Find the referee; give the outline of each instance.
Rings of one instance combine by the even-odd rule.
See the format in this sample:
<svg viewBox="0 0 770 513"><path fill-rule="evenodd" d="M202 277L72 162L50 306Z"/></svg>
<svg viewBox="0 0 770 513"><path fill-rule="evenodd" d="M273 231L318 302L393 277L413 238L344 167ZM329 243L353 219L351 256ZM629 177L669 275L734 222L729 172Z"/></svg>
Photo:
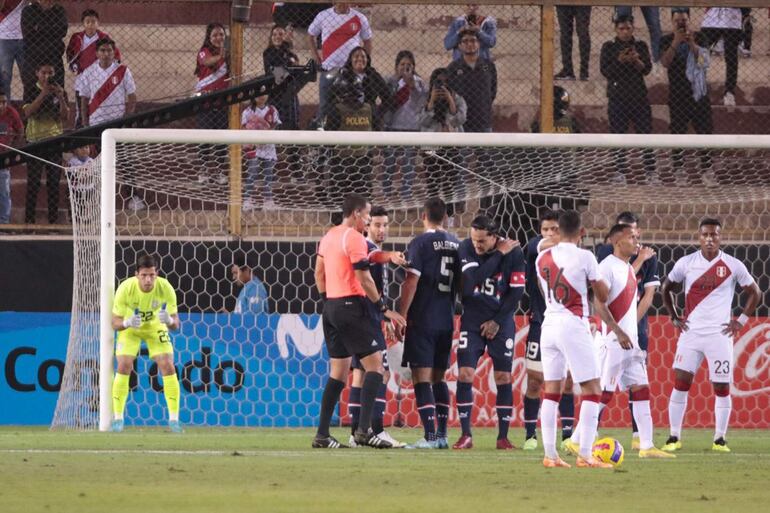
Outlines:
<svg viewBox="0 0 770 513"><path fill-rule="evenodd" d="M357 356L365 371L361 395L361 405L359 426L354 435L356 445L366 445L377 448L392 448L391 444L375 435L370 428L371 416L378 389L383 379L382 357L377 339L377 332L381 327L376 315L378 310L398 326L406 326L404 318L386 306L369 271L369 254L364 233L369 223L371 204L360 194L350 194L343 199L343 222L328 231L319 244L315 270L316 287L325 301L322 316L325 341L330 359L330 374L323 393L318 430L312 444L312 448L346 448L329 433L330 420L340 395L346 383L352 356ZM402 265L406 264L402 253L374 252L371 256L373 263L393 262Z"/></svg>

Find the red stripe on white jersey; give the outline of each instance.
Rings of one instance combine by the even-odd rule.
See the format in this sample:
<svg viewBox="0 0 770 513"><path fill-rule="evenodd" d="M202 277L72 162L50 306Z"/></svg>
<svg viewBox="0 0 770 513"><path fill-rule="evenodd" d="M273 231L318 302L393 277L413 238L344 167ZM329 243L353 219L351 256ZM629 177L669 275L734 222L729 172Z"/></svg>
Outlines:
<svg viewBox="0 0 770 513"><path fill-rule="evenodd" d="M101 105L123 81L128 67L124 65L119 65L101 86L93 95L89 104L89 114L93 114Z"/></svg>
<svg viewBox="0 0 770 513"><path fill-rule="evenodd" d="M361 23L358 16L353 16L341 25L328 36L322 43L322 52L324 61L336 51L347 43L351 39L357 36L361 28Z"/></svg>
<svg viewBox="0 0 770 513"><path fill-rule="evenodd" d="M636 278L631 267L629 265L627 280L624 288L619 294L608 306L609 310L615 321L619 323L628 313L632 306L635 306L636 301L637 289Z"/></svg>
<svg viewBox="0 0 770 513"><path fill-rule="evenodd" d="M730 268L720 257L716 262L691 284L686 294L685 301L685 319L689 316L698 305L733 274Z"/></svg>
<svg viewBox="0 0 770 513"><path fill-rule="evenodd" d="M555 302L560 304L568 311L579 317L583 317L584 313L583 298L581 294L575 288L563 275L563 269L556 264L553 258L552 249L548 249L538 258L538 275L546 282L548 289L545 293L545 298L547 303Z"/></svg>

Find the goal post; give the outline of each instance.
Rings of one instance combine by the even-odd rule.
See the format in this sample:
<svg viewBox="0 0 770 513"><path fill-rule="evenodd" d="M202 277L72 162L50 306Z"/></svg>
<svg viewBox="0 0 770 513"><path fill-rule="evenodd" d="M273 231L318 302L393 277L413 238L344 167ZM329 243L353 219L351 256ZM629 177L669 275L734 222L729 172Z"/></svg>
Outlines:
<svg viewBox="0 0 770 513"><path fill-rule="evenodd" d="M758 245L769 239L762 223L770 213L770 136L752 136L355 132L227 130L113 129L103 132L100 159L91 166L101 194L85 196L75 192L70 181L75 233L75 295L97 287L99 309L96 344L91 343L90 319L75 315L92 310L84 299L75 300L66 369L53 427L108 430L111 419L111 393L115 337L111 324L111 305L116 284L127 277L139 249L173 253L173 282L192 328L181 337L184 345L183 385L193 391L195 409L185 421L195 425L310 425L314 418L313 402L325 370L317 302L310 275L315 243L329 226L344 194L363 188L374 202L391 212L391 247L401 248L420 231L418 210L426 198L438 194L453 206L453 229L463 239L474 213L481 210L497 217L506 233L523 241L534 235L538 208L555 205L581 208L589 234L588 246L599 242L617 212L630 209L641 212L644 242L661 245L661 273L683 249L693 248L693 226L702 215L749 216L749 220L732 230L724 243ZM271 183L261 173L251 193L234 198L227 183L198 183L201 149L214 145L275 145L278 154ZM221 313L227 300L219 285L228 279L233 255L239 251L253 255L269 291L270 313L252 317ZM399 410L387 413L391 422L415 421L408 407L412 398L396 382L389 389L393 397L400 393ZM163 402L143 395L133 406L135 414L157 417ZM229 230L228 211L244 211L242 235L234 236ZM83 379L84 361L98 361L98 386ZM521 357L526 329L522 308L516 354ZM488 395L494 388L488 374L481 376L477 389ZM127 200L134 194L142 196L144 207L132 211ZM398 276L389 287L391 300L398 300ZM78 231L81 226L99 225L94 236ZM611 419L619 424L628 419L627 414L611 412ZM83 389L90 387L98 398L98 411L92 411L93 398ZM524 382L520 364L513 382L520 388ZM749 252L763 273L766 259ZM301 397L298 407L284 407L292 398ZM688 179L697 175L706 181L694 186ZM236 393L228 392L235 382L244 387ZM662 339L671 335L655 323ZM271 207L265 197L272 186ZM218 386L220 394L204 395ZM214 163L228 170L228 161ZM704 423L701 416L687 422ZM473 420L483 425L490 418Z"/></svg>

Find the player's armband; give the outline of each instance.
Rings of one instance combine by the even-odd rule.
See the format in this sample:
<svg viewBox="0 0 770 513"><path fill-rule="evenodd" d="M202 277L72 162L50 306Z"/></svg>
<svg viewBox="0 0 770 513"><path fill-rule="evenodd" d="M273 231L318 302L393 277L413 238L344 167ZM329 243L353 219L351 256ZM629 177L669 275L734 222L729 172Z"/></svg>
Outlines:
<svg viewBox="0 0 770 513"><path fill-rule="evenodd" d="M358 270L368 270L370 266L370 264L367 257L367 259L363 259L353 265L353 269Z"/></svg>

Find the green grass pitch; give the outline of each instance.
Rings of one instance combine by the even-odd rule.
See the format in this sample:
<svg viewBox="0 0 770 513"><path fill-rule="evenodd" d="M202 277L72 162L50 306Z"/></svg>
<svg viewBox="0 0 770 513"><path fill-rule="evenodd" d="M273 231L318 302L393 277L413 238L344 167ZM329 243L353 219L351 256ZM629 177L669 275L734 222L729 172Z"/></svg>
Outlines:
<svg viewBox="0 0 770 513"><path fill-rule="evenodd" d="M478 428L474 434L475 448L469 451L425 451L356 449L331 451L310 449L312 429L214 429L188 428L184 435L174 435L159 429L128 428L121 434L51 432L43 428L0 427L0 511L6 513L63 512L293 512L448 512L481 513L489 511L558 512L601 511L646 512L764 512L770 502L770 432L761 430L735 430L728 434L732 454L711 453L711 430L685 430L684 447L676 460L639 460L636 454L627 449L624 464L617 470L583 469L543 469L541 450L500 452L494 449L495 430ZM614 436L630 447L629 430L602 430L601 436ZM411 442L420 436L417 430L394 430L390 431L397 438ZM521 442L522 430L513 429L512 441ZM342 440L347 438L344 428L332 430ZM661 429L655 440L661 445L665 436ZM452 430L450 444L458 432Z"/></svg>

